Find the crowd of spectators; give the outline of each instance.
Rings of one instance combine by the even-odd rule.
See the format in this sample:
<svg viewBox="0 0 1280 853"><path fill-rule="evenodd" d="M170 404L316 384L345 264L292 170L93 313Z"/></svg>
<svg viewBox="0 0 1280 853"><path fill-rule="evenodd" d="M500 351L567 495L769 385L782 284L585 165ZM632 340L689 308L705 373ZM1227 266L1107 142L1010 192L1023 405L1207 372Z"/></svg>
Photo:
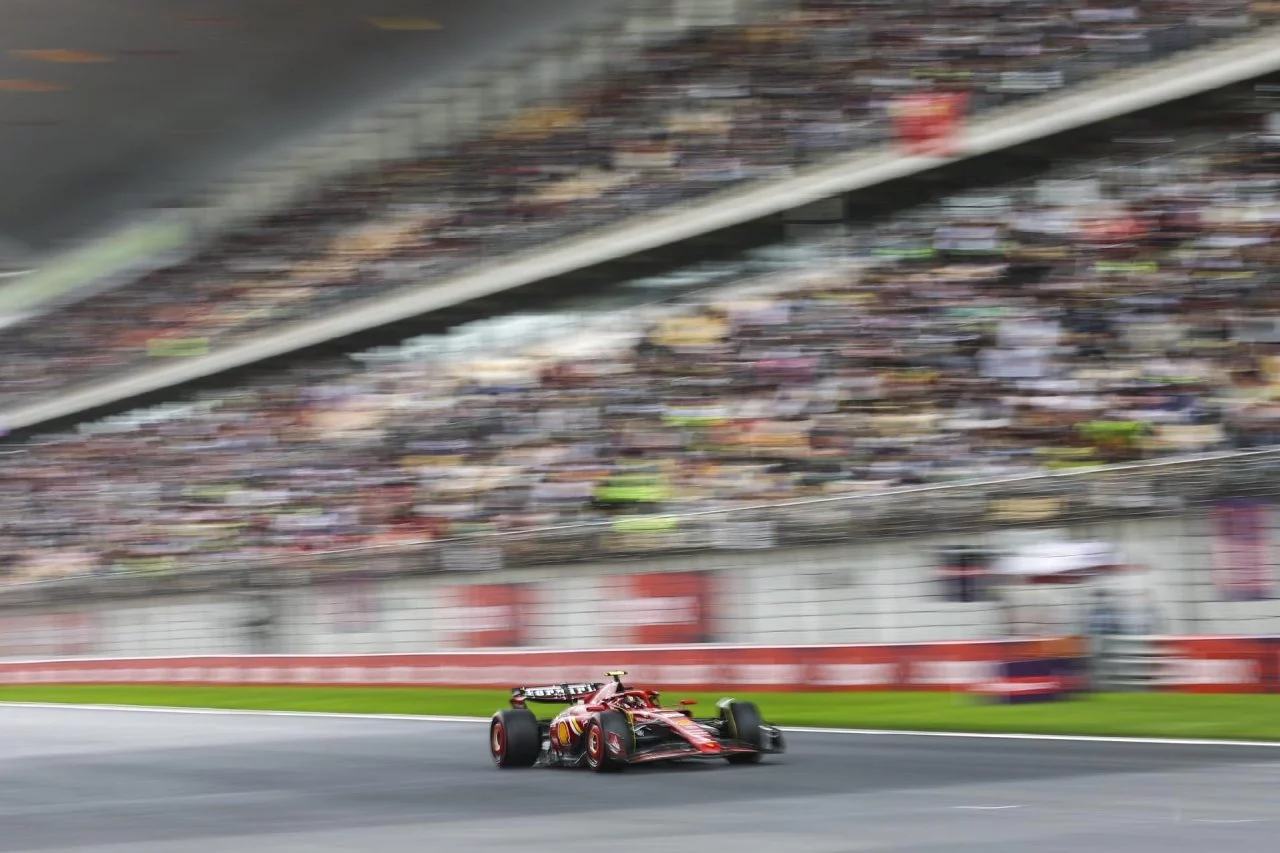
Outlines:
<svg viewBox="0 0 1280 853"><path fill-rule="evenodd" d="M1141 158L1117 141L1096 161L1033 183L965 194L797 254L749 288L714 288L661 315L632 312L635 333L560 338L551 344L431 360L418 357L330 360L262 378L236 392L203 397L165 416L34 440L0 457L0 553L8 554L10 578L24 580L84 572L146 571L366 545L435 539L464 533L738 506L802 497L866 493L908 484L949 482L1280 443L1280 139L1264 125L1248 133L1225 133L1215 143L1158 135L1161 156Z"/></svg>
<svg viewBox="0 0 1280 853"><path fill-rule="evenodd" d="M566 94L560 103L535 107L442 155L392 165L332 187L293 210L267 219L187 261L126 287L7 330L0 337L0 407L161 359L189 357L286 322L395 289L422 284L477 263L745 181L782 175L825 156L884 140L891 132L890 106L897 95L934 90L968 92L970 111L981 111L1258 26L1274 17L1274 4L1227 0L777 0L776 15L763 24L698 29L657 47Z"/></svg>

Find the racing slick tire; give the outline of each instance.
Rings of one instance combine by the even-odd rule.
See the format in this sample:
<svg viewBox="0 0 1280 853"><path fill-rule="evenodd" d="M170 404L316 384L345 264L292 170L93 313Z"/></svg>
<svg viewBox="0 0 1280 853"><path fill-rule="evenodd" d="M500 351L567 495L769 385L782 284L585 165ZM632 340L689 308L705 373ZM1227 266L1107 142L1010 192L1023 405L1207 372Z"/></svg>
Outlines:
<svg viewBox="0 0 1280 853"><path fill-rule="evenodd" d="M542 745L541 731L535 713L520 709L507 709L496 712L491 720L489 744L492 757L496 766L503 769L532 767L538 760Z"/></svg>
<svg viewBox="0 0 1280 853"><path fill-rule="evenodd" d="M603 773L620 771L627 763L634 746L634 734L630 723L625 715L616 711L605 711L594 716L589 723L583 735L583 753L587 767L597 772Z"/></svg>
<svg viewBox="0 0 1280 853"><path fill-rule="evenodd" d="M758 748L764 747L761 727L763 719L755 703L734 701L728 703L721 708L721 716L723 724L723 730L730 739ZM763 754L759 752L746 752L726 756L726 760L731 764L741 765L759 763Z"/></svg>

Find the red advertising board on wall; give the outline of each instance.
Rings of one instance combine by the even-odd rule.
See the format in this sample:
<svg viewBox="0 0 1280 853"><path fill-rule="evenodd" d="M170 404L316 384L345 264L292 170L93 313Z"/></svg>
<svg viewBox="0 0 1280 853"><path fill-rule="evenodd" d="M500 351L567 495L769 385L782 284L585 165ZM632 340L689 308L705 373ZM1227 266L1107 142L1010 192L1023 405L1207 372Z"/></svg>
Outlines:
<svg viewBox="0 0 1280 853"><path fill-rule="evenodd" d="M534 591L529 585L505 583L497 584L460 585L452 589L450 615L454 627L452 644L461 649L512 648L523 646L532 641L529 632L532 620Z"/></svg>
<svg viewBox="0 0 1280 853"><path fill-rule="evenodd" d="M316 601L318 624L326 626L331 633L340 634L369 632L377 629L382 619L382 605L379 586L375 583L367 580L354 580L324 585L317 588Z"/></svg>
<svg viewBox="0 0 1280 853"><path fill-rule="evenodd" d="M600 680L604 671L620 668L630 672L634 680L666 690L845 691L873 690L974 691L999 680L1000 665L1023 661L1066 661L1085 654L1079 640L1063 639L890 645L766 646L691 645L649 648L631 647L571 651L514 649L395 655L288 656L221 656L119 659L70 658L0 663L0 684L163 684L409 686L470 687L504 689L517 685ZM1166 655L1153 687L1167 691L1198 693L1255 693L1280 691L1280 637L1172 637L1163 639Z"/></svg>
<svg viewBox="0 0 1280 853"><path fill-rule="evenodd" d="M1157 682L1161 688L1182 693L1250 693L1273 692L1278 688L1276 676L1280 646L1275 637L1189 637L1185 638L1170 638L1164 641L1166 658Z"/></svg>
<svg viewBox="0 0 1280 853"><path fill-rule="evenodd" d="M599 680L607 669L626 669L634 680L669 690L849 691L856 690L965 690L991 679L996 662L1020 656L1078 654L1075 644L982 642L917 645L764 646L701 645L568 651L502 650L396 655L290 656L228 656L121 659L71 659L0 664L0 684L75 683L258 684L470 687L503 689L518 685Z"/></svg>
<svg viewBox="0 0 1280 853"><path fill-rule="evenodd" d="M95 613L87 612L68 612L31 615L12 615L0 616L0 657L70 656L92 654L97 645L98 623Z"/></svg>
<svg viewBox="0 0 1280 853"><path fill-rule="evenodd" d="M960 132L969 97L964 93L919 93L899 97L893 102L891 110L896 132L905 154L915 156L953 156L959 152Z"/></svg>
<svg viewBox="0 0 1280 853"><path fill-rule="evenodd" d="M608 591L610 599L601 611L613 629L618 644L639 646L707 643L715 641L717 632L715 610L716 578L712 573L696 572L674 572L641 574L617 577L618 585Z"/></svg>

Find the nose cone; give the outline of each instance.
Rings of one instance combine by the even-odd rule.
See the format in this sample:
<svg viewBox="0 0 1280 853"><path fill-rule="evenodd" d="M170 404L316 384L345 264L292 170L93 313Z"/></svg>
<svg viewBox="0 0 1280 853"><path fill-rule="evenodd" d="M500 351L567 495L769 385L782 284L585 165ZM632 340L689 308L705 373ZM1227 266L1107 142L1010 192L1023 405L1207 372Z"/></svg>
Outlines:
<svg viewBox="0 0 1280 853"><path fill-rule="evenodd" d="M709 753L721 753L721 748L720 744L714 741L709 741L699 745L700 752Z"/></svg>

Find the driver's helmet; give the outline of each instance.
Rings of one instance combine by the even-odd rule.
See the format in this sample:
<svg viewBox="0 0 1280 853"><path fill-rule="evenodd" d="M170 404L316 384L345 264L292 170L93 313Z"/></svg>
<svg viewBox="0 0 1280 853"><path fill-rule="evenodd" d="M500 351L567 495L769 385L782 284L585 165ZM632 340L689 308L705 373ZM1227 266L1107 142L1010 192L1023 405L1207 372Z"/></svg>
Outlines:
<svg viewBox="0 0 1280 853"><path fill-rule="evenodd" d="M620 697L620 703L622 707L630 709L643 709L646 705L645 701L641 696L635 695L624 695Z"/></svg>

